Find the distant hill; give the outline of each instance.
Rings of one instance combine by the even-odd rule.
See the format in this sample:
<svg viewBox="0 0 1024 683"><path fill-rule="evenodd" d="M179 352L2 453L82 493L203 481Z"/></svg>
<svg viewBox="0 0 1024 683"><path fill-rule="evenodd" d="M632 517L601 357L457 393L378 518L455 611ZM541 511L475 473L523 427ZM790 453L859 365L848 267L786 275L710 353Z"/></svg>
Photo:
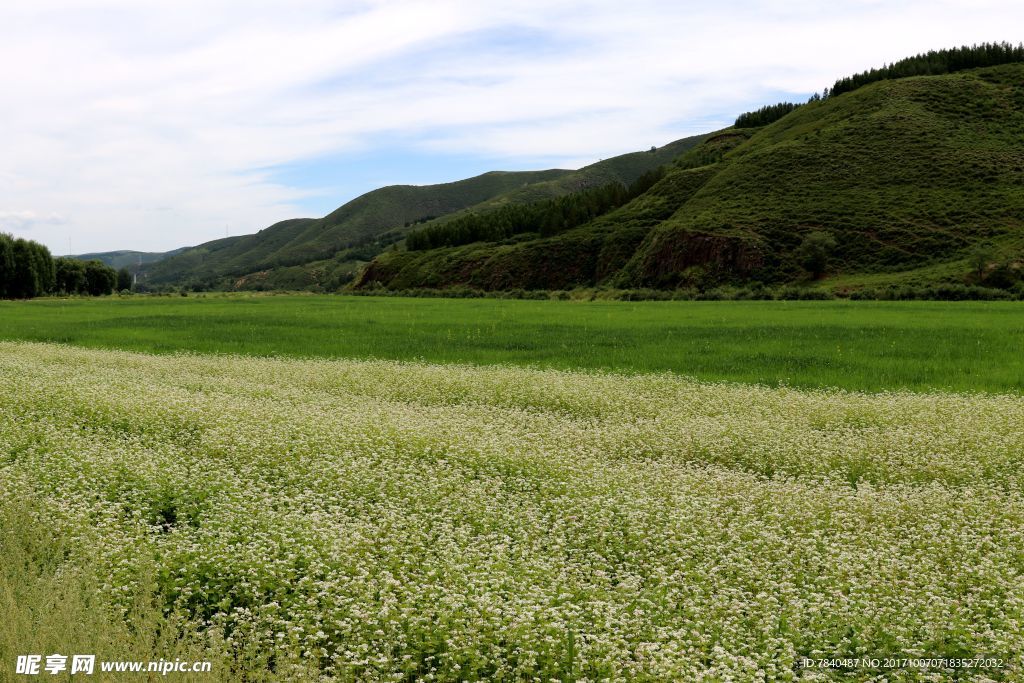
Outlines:
<svg viewBox="0 0 1024 683"><path fill-rule="evenodd" d="M195 246L146 269L146 283L151 286L168 284L228 288L308 288L335 289L353 277L360 266L402 239L410 228L456 216L464 211L487 212L504 205L555 197L611 182L628 183L699 143L703 136L676 141L662 147L606 159L575 171L558 169L522 172L492 172L457 182L423 186L390 186L363 194L321 219L294 219L277 223L255 234L221 239Z"/></svg>
<svg viewBox="0 0 1024 683"><path fill-rule="evenodd" d="M948 69L943 75L869 79L842 94L813 100L765 127L718 131L676 160L666 177L637 199L580 227L546 238L534 232L505 240L420 251L384 252L365 268L354 285L358 288L381 286L395 289L464 286L485 289L566 289L579 286L705 288L728 284L806 284L847 291L867 286L957 284L1020 286L1024 239L1024 64L1008 64L980 69ZM815 274L806 259L807 242L816 233L827 234L827 266Z"/></svg>
<svg viewBox="0 0 1024 683"><path fill-rule="evenodd" d="M116 269L126 267L133 271L140 265L152 264L173 256L185 251L189 247L184 247L166 252L142 252L126 250L82 254L72 256L72 258L83 260L98 260L107 265Z"/></svg>
<svg viewBox="0 0 1024 683"><path fill-rule="evenodd" d="M187 280L213 282L220 278L237 278L260 271L304 264L332 258L341 251L361 247L380 239L389 230L399 230L391 241L399 239L400 232L409 224L447 214L490 199L496 195L534 183L551 180L570 173L564 169L531 172L493 172L458 182L425 186L390 186L369 192L347 203L321 219L295 219L279 222L255 234L222 239L199 245L147 270L149 283L183 282Z"/></svg>

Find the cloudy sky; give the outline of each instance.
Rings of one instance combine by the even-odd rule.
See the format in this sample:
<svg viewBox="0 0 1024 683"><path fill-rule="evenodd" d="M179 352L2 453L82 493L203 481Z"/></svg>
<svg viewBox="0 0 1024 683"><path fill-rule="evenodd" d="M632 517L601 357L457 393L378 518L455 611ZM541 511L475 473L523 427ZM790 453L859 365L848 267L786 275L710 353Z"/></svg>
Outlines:
<svg viewBox="0 0 1024 683"><path fill-rule="evenodd" d="M729 125L737 113L785 98L804 98L842 76L925 50L984 41L1020 41L1024 10L1021 0L849 0L819 1L559 0L369 0L361 3L338 0L1 0L0 25L0 230L42 241L57 254L115 249L163 250L256 230L287 217L320 216L365 191L387 184L445 182L495 169L574 168L607 157Z"/></svg>

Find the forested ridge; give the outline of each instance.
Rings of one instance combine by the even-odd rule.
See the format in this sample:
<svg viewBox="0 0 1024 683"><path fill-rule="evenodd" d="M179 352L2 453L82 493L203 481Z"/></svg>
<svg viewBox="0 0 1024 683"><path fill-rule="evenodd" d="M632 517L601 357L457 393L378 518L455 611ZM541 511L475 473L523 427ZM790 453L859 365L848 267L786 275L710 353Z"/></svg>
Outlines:
<svg viewBox="0 0 1024 683"><path fill-rule="evenodd" d="M543 201L526 204L509 205L488 213L465 215L447 222L411 231L406 238L406 247L412 251L462 245L482 241L499 241L523 233L538 233L545 238L582 225L614 209L622 206L645 192L664 176L666 170L660 167L645 173L628 186L621 183L612 183Z"/></svg>
<svg viewBox="0 0 1024 683"><path fill-rule="evenodd" d="M823 93L811 95L811 102L853 91L873 82L910 77L948 74L969 69L1024 62L1024 44L1016 46L1005 43L985 43L978 45L931 51L913 56L876 69L872 69L837 80L831 89L825 89ZM762 107L757 110L740 114L733 125L737 128L755 128L768 125L796 110L801 105L797 103L783 102Z"/></svg>
<svg viewBox="0 0 1024 683"><path fill-rule="evenodd" d="M826 96L835 96L852 91L871 83L884 80L921 76L948 74L970 69L996 66L1014 63L1024 63L1024 44L1015 45L1005 42L1000 43L985 43L977 45L931 51L903 59L878 69L873 69L837 80L831 90L826 92Z"/></svg>

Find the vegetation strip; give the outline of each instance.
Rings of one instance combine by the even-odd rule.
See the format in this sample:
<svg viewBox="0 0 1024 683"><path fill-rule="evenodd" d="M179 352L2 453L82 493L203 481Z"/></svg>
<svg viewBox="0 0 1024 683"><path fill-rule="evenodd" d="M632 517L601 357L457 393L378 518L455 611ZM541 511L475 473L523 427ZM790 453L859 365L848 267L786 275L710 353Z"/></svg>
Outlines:
<svg viewBox="0 0 1024 683"><path fill-rule="evenodd" d="M466 300L320 296L202 296L126 297L105 300L63 299L0 303L0 339L61 342L85 346L161 352L185 351L307 357L377 358L484 364L510 364L634 373L673 372L704 379L876 391L897 389L1020 392L1024 387L1024 321L1021 304L1012 302L670 302Z"/></svg>

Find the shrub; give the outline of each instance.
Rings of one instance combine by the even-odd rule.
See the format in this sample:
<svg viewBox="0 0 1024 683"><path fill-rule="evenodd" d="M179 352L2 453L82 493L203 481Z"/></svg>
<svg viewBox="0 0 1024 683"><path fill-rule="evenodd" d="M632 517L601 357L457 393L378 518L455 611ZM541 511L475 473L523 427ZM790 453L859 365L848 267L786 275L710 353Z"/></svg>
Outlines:
<svg viewBox="0 0 1024 683"><path fill-rule="evenodd" d="M819 278L826 271L829 259L836 246L836 240L832 233L825 231L814 231L805 236L795 253L798 263L803 268L815 278Z"/></svg>

